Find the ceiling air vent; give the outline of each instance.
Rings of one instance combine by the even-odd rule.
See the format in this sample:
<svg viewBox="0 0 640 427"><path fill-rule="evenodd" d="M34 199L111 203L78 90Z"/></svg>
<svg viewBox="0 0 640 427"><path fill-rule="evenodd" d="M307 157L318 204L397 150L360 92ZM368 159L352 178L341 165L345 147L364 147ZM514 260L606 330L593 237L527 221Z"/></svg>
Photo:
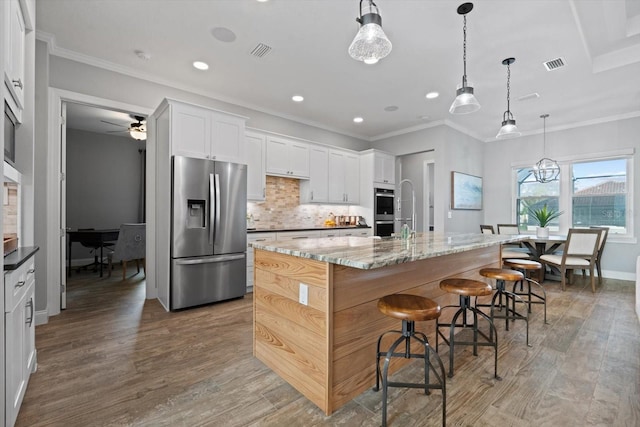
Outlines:
<svg viewBox="0 0 640 427"><path fill-rule="evenodd" d="M260 58L262 58L268 54L272 49L271 47L267 45L262 43L258 43L253 49L250 53L250 55Z"/></svg>
<svg viewBox="0 0 640 427"><path fill-rule="evenodd" d="M565 66L565 63L562 57L545 62L543 64L547 70L547 71L551 71Z"/></svg>

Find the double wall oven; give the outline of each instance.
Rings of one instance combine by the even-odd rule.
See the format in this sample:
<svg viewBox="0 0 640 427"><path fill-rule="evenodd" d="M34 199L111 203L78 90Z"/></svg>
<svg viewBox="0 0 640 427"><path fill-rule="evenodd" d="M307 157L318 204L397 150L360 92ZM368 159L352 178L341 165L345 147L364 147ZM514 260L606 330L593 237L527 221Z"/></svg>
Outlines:
<svg viewBox="0 0 640 427"><path fill-rule="evenodd" d="M394 209L395 203L394 194L394 190L390 189L376 188L374 190L374 235L383 237L390 236L394 231Z"/></svg>

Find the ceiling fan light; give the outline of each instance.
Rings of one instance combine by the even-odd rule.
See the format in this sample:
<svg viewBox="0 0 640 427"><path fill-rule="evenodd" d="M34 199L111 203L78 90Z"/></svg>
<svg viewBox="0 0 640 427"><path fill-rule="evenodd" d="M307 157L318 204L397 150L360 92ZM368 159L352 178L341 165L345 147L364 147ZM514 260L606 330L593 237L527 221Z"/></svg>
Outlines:
<svg viewBox="0 0 640 427"><path fill-rule="evenodd" d="M368 1L370 9L375 8L375 12L365 14L356 19L361 25L359 30L348 49L348 53L353 59L365 62L367 64L374 64L379 60L387 56L391 51L392 45L382 28L382 21L381 17L377 11L377 7L372 1Z"/></svg>
<svg viewBox="0 0 640 427"><path fill-rule="evenodd" d="M146 127L145 125L140 123L141 124L133 125L129 128L129 132L130 136L136 140L146 140Z"/></svg>
<svg viewBox="0 0 640 427"><path fill-rule="evenodd" d="M507 119L502 122L502 126L496 136L497 139L505 139L519 136L522 134L518 130L516 125L516 121L513 119Z"/></svg>
<svg viewBox="0 0 640 427"><path fill-rule="evenodd" d="M452 104L449 110L450 114L466 114L474 112L480 109L481 107L478 101L474 95L474 91L473 87L468 86L457 89L456 93L457 95Z"/></svg>

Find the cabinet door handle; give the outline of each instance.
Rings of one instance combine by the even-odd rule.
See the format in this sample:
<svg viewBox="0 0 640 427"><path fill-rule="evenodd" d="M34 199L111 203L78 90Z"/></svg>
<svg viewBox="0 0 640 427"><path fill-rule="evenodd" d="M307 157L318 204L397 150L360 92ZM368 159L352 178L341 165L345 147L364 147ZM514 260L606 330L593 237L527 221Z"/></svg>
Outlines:
<svg viewBox="0 0 640 427"><path fill-rule="evenodd" d="M263 197L266 198L266 188L263 187Z"/></svg>
<svg viewBox="0 0 640 427"><path fill-rule="evenodd" d="M19 281L15 286L15 288L19 288L25 285L26 281Z"/></svg>
<svg viewBox="0 0 640 427"><path fill-rule="evenodd" d="M267 240L263 238L264 239L255 239L254 242L258 242L265 241Z"/></svg>
<svg viewBox="0 0 640 427"><path fill-rule="evenodd" d="M314 198L313 194L313 191L311 191L311 195L310 200L314 201L313 200Z"/></svg>
<svg viewBox="0 0 640 427"><path fill-rule="evenodd" d="M28 302L26 303L26 307L29 307L30 309L30 313L29 317L26 318L25 323L29 325L29 327L31 327L33 323L34 313L34 309L33 298L30 298Z"/></svg>
<svg viewBox="0 0 640 427"><path fill-rule="evenodd" d="M35 273L35 269L29 269L27 272L27 274L31 274Z"/></svg>
<svg viewBox="0 0 640 427"><path fill-rule="evenodd" d="M20 87L18 88L23 89L23 82L22 84L21 79L16 79L18 80L12 80L14 87Z"/></svg>
<svg viewBox="0 0 640 427"><path fill-rule="evenodd" d="M307 236L298 236L296 237L291 238L293 239L306 239L310 237Z"/></svg>

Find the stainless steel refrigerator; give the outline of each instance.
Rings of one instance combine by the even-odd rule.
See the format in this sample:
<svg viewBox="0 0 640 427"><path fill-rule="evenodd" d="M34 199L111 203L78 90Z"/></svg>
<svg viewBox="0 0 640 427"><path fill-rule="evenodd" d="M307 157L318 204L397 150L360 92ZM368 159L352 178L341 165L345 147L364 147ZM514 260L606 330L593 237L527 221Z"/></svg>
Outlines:
<svg viewBox="0 0 640 427"><path fill-rule="evenodd" d="M175 156L172 159L172 203L170 309L175 310L244 296L246 289L246 195L247 165Z"/></svg>

